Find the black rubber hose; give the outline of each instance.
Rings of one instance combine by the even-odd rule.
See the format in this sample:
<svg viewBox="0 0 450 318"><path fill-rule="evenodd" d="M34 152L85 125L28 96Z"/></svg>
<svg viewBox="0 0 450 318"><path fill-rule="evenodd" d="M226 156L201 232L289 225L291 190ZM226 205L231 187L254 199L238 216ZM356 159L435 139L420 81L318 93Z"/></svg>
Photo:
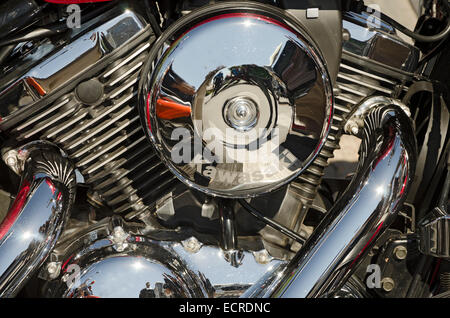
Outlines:
<svg viewBox="0 0 450 318"><path fill-rule="evenodd" d="M434 42L442 40L447 37L450 33L450 11L449 6L447 0L443 0L443 6L447 14L447 23L446 27L442 31L435 35L427 36L419 34L410 30L385 14L380 12L380 18L395 28L402 33L420 42Z"/></svg>
<svg viewBox="0 0 450 318"><path fill-rule="evenodd" d="M146 10L147 16L149 20L149 22L157 38L158 37L162 34L162 31L155 16L156 12L154 11L156 10L150 1L151 0L145 0L144 3Z"/></svg>
<svg viewBox="0 0 450 318"><path fill-rule="evenodd" d="M12 33L20 30L34 21L41 11L46 5L40 6L33 0L9 0L3 1L0 5L0 38L8 37Z"/></svg>
<svg viewBox="0 0 450 318"><path fill-rule="evenodd" d="M18 34L8 39L0 41L0 47L8 46L10 45L28 41L52 36L66 32L68 30L67 26L63 25L57 25L59 26L37 28L29 32L22 34Z"/></svg>
<svg viewBox="0 0 450 318"><path fill-rule="evenodd" d="M0 47L0 65L4 63L10 55L15 47L15 45L13 44L9 45L3 47Z"/></svg>
<svg viewBox="0 0 450 318"><path fill-rule="evenodd" d="M282 225L263 215L246 201L244 199L240 199L239 202L245 210L246 210L252 215L259 220L290 238L294 240L303 245L306 241L306 239Z"/></svg>

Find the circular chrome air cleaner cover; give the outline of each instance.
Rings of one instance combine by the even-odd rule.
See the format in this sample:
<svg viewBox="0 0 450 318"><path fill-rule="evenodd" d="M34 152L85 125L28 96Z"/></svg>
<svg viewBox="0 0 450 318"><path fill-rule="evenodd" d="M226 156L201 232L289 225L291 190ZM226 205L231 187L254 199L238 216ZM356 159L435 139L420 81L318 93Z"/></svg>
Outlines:
<svg viewBox="0 0 450 318"><path fill-rule="evenodd" d="M157 42L150 53L150 59L143 70L140 86L140 106L141 116L145 129L163 161L176 176L186 184L211 195L226 197L251 197L274 190L289 182L300 174L314 159L324 143L328 133L333 110L333 100L330 80L319 51L295 20L280 10L266 6L247 3L243 6L219 5L203 8L181 19L171 26Z"/></svg>

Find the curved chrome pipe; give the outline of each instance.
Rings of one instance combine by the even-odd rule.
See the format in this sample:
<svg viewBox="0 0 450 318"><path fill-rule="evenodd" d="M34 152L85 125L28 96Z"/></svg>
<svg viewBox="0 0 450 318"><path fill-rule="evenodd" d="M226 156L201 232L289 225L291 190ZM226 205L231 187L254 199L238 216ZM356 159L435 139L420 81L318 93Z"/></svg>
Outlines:
<svg viewBox="0 0 450 318"><path fill-rule="evenodd" d="M14 202L0 226L0 297L12 297L17 294L36 269L41 266L53 248L69 215L75 196L75 185L76 181L73 167L57 147L51 144L42 142L36 142L27 145L18 152L25 159L21 183L18 193Z"/></svg>
<svg viewBox="0 0 450 318"><path fill-rule="evenodd" d="M287 265L281 265L270 274L264 277L244 294L243 297L332 297L344 284L375 240L394 220L407 194L414 175L416 160L416 143L410 119L397 105L377 105L367 111L364 117L363 141L360 150L360 163L356 174L345 192L328 213L301 250Z"/></svg>

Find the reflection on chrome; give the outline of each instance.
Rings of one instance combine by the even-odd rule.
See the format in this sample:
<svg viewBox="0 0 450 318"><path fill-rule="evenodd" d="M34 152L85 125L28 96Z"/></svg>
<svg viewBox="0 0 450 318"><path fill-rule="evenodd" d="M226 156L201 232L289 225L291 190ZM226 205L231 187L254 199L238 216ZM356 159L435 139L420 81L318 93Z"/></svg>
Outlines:
<svg viewBox="0 0 450 318"><path fill-rule="evenodd" d="M328 213L306 243L289 264L280 266L264 277L243 295L249 297L332 297L343 285L356 267L364 254L370 250L371 243L391 224L407 194L413 177L416 163L416 146L411 121L397 105L382 105L370 109L365 115L363 137L360 153L360 163L356 174L345 192Z"/></svg>
<svg viewBox="0 0 450 318"><path fill-rule="evenodd" d="M297 22L281 13L276 17L269 13L231 13L224 9L211 20L207 14L193 21L189 16L184 17L183 27L170 27L151 50L149 61L142 71L145 76L139 92L141 117L149 137L155 145L163 160L169 168L181 181L198 190L223 197L250 197L270 192L292 180L308 167L317 155L324 143L328 133L333 109L331 84L321 54ZM246 161L252 154L258 152L258 160ZM229 155L230 149L239 152L238 158ZM178 152L189 157L179 160ZM186 132L181 135L175 132L181 128ZM227 133L231 129L235 134Z"/></svg>
<svg viewBox="0 0 450 318"><path fill-rule="evenodd" d="M0 297L13 297L29 279L36 269L42 265L56 243L70 212L75 195L75 176L73 168L67 159L63 157L60 150L51 144L42 142L35 142L24 147L19 151L26 154L25 166L19 191L14 202L7 215L0 225Z"/></svg>
<svg viewBox="0 0 450 318"><path fill-rule="evenodd" d="M29 111L31 106L65 85L69 85L72 79L86 70L86 65L93 66L107 55L117 50L125 45L140 32L145 28L145 23L134 12L126 11L83 35L79 36L71 43L52 54L50 63L46 60L31 68L28 72L0 90L0 100L2 104L0 108L0 114L3 118L2 125L4 125L3 121L16 120L15 116L19 113L23 113ZM26 103L20 102L19 99L28 101ZM33 90L34 88L39 94L35 94ZM10 113L10 109L16 110ZM21 105L20 109L17 105Z"/></svg>
<svg viewBox="0 0 450 318"><path fill-rule="evenodd" d="M344 54L354 61L365 61L381 63L385 67L394 67L409 72L414 72L418 64L420 56L420 49L401 40L393 27L376 18L376 16L365 12L358 13L352 12L346 12L343 16L343 28L346 29L350 36L349 40L344 42ZM389 55L384 53L389 51Z"/></svg>
<svg viewBox="0 0 450 318"><path fill-rule="evenodd" d="M117 251L108 234L110 226L105 224L96 229L87 231L80 242L98 237L86 245L80 245L76 242L70 241L64 261L62 270L63 274L53 287L48 292L48 296L55 297L84 298L132 297L151 298L208 297L238 297L264 274L282 262L275 259L265 264L258 264L249 252L243 252L247 255L239 267L234 267L225 261L223 251L215 246L202 246L197 252L192 252L180 243L155 241L141 235L130 235L127 240L128 246L122 251ZM74 264L80 267L80 277L74 280L67 268Z"/></svg>

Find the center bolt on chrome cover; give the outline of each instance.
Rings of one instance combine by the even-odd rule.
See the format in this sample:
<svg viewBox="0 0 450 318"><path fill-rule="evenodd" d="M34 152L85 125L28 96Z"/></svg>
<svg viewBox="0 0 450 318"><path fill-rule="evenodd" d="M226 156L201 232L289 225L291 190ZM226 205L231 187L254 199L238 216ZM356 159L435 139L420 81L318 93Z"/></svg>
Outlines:
<svg viewBox="0 0 450 318"><path fill-rule="evenodd" d="M241 97L237 97L227 102L224 108L224 119L227 124L231 127L239 131L247 131L253 128L256 124L258 120L259 114L258 108L255 102L249 98Z"/></svg>

